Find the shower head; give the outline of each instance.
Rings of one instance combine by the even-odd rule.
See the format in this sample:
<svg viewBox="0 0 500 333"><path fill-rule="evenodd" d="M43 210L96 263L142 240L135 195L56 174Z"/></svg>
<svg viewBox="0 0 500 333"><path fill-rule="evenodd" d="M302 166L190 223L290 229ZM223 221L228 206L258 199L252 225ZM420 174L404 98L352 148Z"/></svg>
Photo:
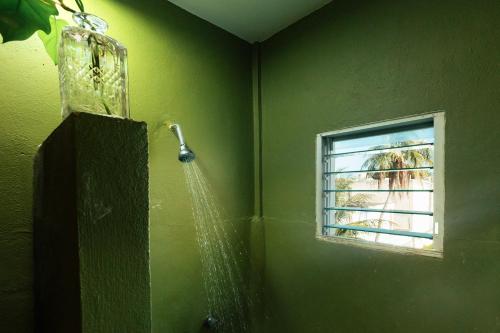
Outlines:
<svg viewBox="0 0 500 333"><path fill-rule="evenodd" d="M180 162L184 163L188 163L193 161L195 159L195 155L193 151L188 147L185 141L179 124L172 124L169 128L172 130L179 140L180 144L180 150L178 158Z"/></svg>
<svg viewBox="0 0 500 333"><path fill-rule="evenodd" d="M195 155L193 151L186 145L181 145L181 147L178 158L180 162L184 163L188 163L193 161L195 159Z"/></svg>

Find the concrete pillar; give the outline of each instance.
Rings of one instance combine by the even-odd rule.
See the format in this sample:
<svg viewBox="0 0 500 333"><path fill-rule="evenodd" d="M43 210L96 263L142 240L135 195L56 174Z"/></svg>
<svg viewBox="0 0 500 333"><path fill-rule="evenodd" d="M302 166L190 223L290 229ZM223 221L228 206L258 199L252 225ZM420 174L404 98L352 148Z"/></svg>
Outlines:
<svg viewBox="0 0 500 333"><path fill-rule="evenodd" d="M145 123L84 113L73 113L47 138L40 148L35 163L34 211L35 294L36 331L54 333L151 332L150 272L149 261L148 172L147 128Z"/></svg>

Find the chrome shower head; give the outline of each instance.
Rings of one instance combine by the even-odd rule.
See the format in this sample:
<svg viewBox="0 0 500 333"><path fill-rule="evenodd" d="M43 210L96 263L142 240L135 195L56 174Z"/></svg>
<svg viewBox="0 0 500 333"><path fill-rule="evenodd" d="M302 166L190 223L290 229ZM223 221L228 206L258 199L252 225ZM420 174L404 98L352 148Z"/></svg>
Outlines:
<svg viewBox="0 0 500 333"><path fill-rule="evenodd" d="M179 140L180 144L180 150L178 158L180 162L184 163L188 163L193 161L195 159L195 155L193 151L188 147L185 141L179 124L172 124L169 128L172 130Z"/></svg>
<svg viewBox="0 0 500 333"><path fill-rule="evenodd" d="M193 161L195 159L195 155L193 151L186 145L182 145L180 150L178 158L180 162L184 163L188 163Z"/></svg>

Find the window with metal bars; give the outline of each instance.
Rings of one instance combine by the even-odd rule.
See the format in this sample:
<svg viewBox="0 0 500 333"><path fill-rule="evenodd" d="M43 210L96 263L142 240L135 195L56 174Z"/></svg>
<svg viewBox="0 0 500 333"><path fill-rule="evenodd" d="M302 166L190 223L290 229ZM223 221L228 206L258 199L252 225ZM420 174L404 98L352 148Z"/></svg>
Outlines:
<svg viewBox="0 0 500 333"><path fill-rule="evenodd" d="M443 248L444 184L444 112L432 114L319 134L317 138L317 209L318 237L322 239L402 252L418 253L441 257Z"/></svg>

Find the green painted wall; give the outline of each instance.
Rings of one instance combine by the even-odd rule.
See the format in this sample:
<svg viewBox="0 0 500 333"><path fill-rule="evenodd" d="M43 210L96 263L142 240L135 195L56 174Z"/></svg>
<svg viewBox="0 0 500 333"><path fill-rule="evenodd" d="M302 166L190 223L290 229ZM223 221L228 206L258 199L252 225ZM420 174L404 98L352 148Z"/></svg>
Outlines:
<svg viewBox="0 0 500 333"><path fill-rule="evenodd" d="M246 239L248 219L253 213L251 49L248 44L164 1L107 1L85 0L87 10L105 18L110 25L109 34L127 45L129 52L131 118L147 121L150 132L150 213L153 326L153 332L196 332L207 311L200 278L200 265L190 207L180 164L177 160L178 142L166 128L158 125L165 121L174 120L182 124L188 142L197 153L199 165L213 186L217 196L224 204L229 223L237 224L237 238ZM60 122L57 68L51 64L40 42L34 38L26 42L14 42L0 46L0 263L0 332L31 332L33 328L32 229L32 173L33 157L38 145Z"/></svg>
<svg viewBox="0 0 500 333"><path fill-rule="evenodd" d="M250 241L250 263L242 265L257 292L264 283L264 300L255 300L258 323L254 332L492 332L500 329L500 263L500 230L498 205L497 140L499 97L500 5L496 0L440 1L338 0L263 43L261 50L261 94L253 99L262 105L260 116L252 117L252 50L248 44L179 9L165 1L86 1L88 10L108 19L111 34L128 46L132 118L147 121L150 131L150 199L153 332L197 332L206 310L190 206L180 164L176 161L177 141L161 124L166 121L179 121L229 219L237 228L236 238ZM446 110L446 215L445 256L444 260L371 251L314 240L314 143L315 133L435 110ZM32 267L32 162L37 146L60 122L57 72L37 39L0 45L0 260L3 268L0 275L0 319L2 332L31 332L33 328ZM262 207L264 223L247 221L254 214L254 185L262 186ZM262 173L255 171L262 180L254 182L254 144L261 144ZM253 141L252 124L254 119L262 130L262 140ZM262 315L258 307L266 305Z"/></svg>
<svg viewBox="0 0 500 333"><path fill-rule="evenodd" d="M327 6L263 43L262 52L263 207L265 219L266 270L265 281L266 312L260 332L500 332L500 263L499 178L498 129L500 125L499 71L500 37L500 3L496 0L464 1L438 1L340 0ZM444 260L418 256L407 256L315 241L315 134L371 122L424 113L434 110L446 110L446 187Z"/></svg>

